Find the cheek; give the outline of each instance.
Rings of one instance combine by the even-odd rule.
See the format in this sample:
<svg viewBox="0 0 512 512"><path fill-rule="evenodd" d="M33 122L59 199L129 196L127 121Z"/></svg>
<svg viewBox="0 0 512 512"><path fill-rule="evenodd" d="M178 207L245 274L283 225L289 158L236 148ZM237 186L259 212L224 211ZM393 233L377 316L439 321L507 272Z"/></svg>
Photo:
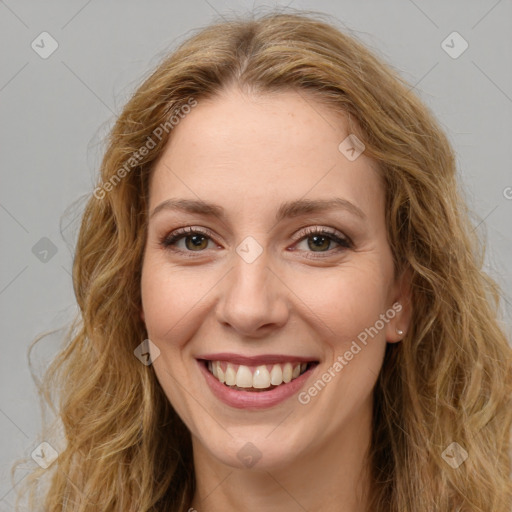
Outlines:
<svg viewBox="0 0 512 512"><path fill-rule="evenodd" d="M300 299L311 309L318 321L322 323L337 335L339 339L353 339L364 329L374 324L390 305L388 301L390 280L388 269L378 262L374 261L372 265L367 262L342 266L337 268L327 269L323 273L316 272L296 278L291 287Z"/></svg>
<svg viewBox="0 0 512 512"><path fill-rule="evenodd" d="M148 336L156 342L172 339L178 341L187 339L187 331L193 327L199 325L195 318L201 314L201 298L205 296L211 288L215 281L208 277L208 272L196 270L174 268L165 263L150 256L145 262L142 270L141 285L142 304Z"/></svg>

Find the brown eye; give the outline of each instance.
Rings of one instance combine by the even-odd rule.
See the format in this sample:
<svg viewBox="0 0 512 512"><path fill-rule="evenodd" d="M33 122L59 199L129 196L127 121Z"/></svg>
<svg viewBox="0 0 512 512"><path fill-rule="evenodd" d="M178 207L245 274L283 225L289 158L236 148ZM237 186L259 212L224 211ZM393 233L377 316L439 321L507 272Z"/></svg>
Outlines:
<svg viewBox="0 0 512 512"><path fill-rule="evenodd" d="M321 251L328 249L332 239L326 236L318 235L313 235L308 237L308 247L317 253L317 249Z"/></svg>
<svg viewBox="0 0 512 512"><path fill-rule="evenodd" d="M313 228L309 228L298 234L298 241L297 248L305 253L304 256L310 258L314 258L327 257L341 252L352 247L352 243L349 238L340 233L336 230L315 227ZM302 249L300 248L300 244L307 241L306 248ZM332 243L333 243L339 247L330 248ZM310 253L316 253L319 255L314 255Z"/></svg>
<svg viewBox="0 0 512 512"><path fill-rule="evenodd" d="M200 252L208 247L208 243L211 239L208 233L202 231L196 228L193 229L189 228L183 228L168 235L161 240L161 245L165 248L191 252ZM178 244L184 239L184 247Z"/></svg>
<svg viewBox="0 0 512 512"><path fill-rule="evenodd" d="M208 246L208 242L207 238L203 235L199 234L195 234L193 235L187 235L185 238L185 244L187 248L191 250L202 249L206 248ZM187 243L189 240L191 243Z"/></svg>

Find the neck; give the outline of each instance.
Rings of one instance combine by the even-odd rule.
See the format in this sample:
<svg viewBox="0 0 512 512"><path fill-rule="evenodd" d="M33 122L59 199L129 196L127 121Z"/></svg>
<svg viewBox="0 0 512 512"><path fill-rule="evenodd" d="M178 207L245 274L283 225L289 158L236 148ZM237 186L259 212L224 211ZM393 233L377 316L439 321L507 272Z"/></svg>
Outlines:
<svg viewBox="0 0 512 512"><path fill-rule="evenodd" d="M263 510L271 512L291 512L307 510L321 510L325 512L364 512L367 508L367 499L370 487L369 468L366 458L371 439L371 399L343 430L324 436L319 444L313 443L300 458L294 458L281 465L263 468L257 465L250 469L233 468L224 464L217 459L193 436L196 490L191 508L199 512L225 512L238 511L259 512Z"/></svg>

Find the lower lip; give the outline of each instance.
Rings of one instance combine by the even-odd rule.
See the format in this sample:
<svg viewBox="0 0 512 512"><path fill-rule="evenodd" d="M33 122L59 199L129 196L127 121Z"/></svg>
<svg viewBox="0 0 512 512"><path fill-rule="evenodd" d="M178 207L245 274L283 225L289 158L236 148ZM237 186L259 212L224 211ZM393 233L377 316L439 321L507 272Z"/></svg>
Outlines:
<svg viewBox="0 0 512 512"><path fill-rule="evenodd" d="M262 409L269 408L278 404L297 393L308 379L318 365L311 367L301 375L288 383L284 383L268 391L255 391L257 392L235 390L220 382L206 367L204 361L197 361L199 366L213 394L220 400L229 406L241 409Z"/></svg>

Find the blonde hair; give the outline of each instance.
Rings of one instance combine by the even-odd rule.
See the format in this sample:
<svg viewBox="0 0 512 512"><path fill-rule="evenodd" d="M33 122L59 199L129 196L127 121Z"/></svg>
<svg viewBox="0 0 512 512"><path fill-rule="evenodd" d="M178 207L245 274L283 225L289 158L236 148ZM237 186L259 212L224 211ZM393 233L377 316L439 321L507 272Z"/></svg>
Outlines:
<svg viewBox="0 0 512 512"><path fill-rule="evenodd" d="M142 84L125 107L112 130L101 166L101 182L87 203L81 224L73 267L73 283L80 314L69 335L69 342L50 365L40 391L47 402L52 388L59 396L58 410L67 443L49 472L52 478L44 497L44 512L133 511L187 511L195 489L190 434L161 389L151 366L141 365L132 352L147 336L141 317L140 277L146 234L149 176L172 131L164 129L160 138L153 136L192 101L212 97L231 84L260 94L293 89L349 115L352 132L365 142L365 154L377 162L386 190L386 223L397 274L410 269L413 311L410 329L401 343L387 345L384 363L375 389L373 435L370 450L372 485L369 510L373 512L430 511L510 512L512 504L510 439L512 419L511 349L498 322L499 288L482 270L483 245L477 237L457 184L454 154L437 122L397 73L374 56L354 37L345 34L315 13L274 12L261 16L215 23L199 31L179 46ZM470 455L456 470L445 462L441 454L454 441ZM34 487L44 470L37 469L28 478L32 503L42 502ZM139 151L150 139L155 143L150 152Z"/></svg>

